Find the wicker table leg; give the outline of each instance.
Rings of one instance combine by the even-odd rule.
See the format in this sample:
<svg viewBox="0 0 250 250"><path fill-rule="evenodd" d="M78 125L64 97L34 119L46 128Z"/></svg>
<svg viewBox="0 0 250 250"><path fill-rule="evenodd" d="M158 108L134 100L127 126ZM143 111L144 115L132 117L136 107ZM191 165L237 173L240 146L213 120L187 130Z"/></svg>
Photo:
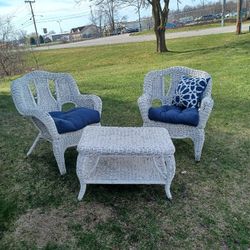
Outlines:
<svg viewBox="0 0 250 250"><path fill-rule="evenodd" d="M165 191L167 196L167 198L171 200L172 198L171 192L170 191L170 187L175 174L175 168L176 170L175 164L175 160L174 155L169 155L165 157L166 164L167 170L167 175L165 187Z"/></svg>
<svg viewBox="0 0 250 250"><path fill-rule="evenodd" d="M82 157L84 156L79 156L77 160L77 168L76 170L77 174L80 184L80 190L78 195L78 199L79 201L82 200L86 190L86 182L90 176L91 174L95 169L98 163L99 159L99 157L97 156L88 156Z"/></svg>
<svg viewBox="0 0 250 250"><path fill-rule="evenodd" d="M80 182L80 190L78 196L78 200L81 201L85 193L86 189L86 184L84 184Z"/></svg>

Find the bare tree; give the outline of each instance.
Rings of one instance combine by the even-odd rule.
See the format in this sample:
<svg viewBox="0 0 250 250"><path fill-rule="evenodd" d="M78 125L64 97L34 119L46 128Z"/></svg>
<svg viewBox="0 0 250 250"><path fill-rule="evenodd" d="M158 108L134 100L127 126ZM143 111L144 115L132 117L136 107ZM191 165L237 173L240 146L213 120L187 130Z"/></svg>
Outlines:
<svg viewBox="0 0 250 250"><path fill-rule="evenodd" d="M97 27L97 31L99 34L99 36L102 36L103 32L104 18L104 13L101 7L99 5L97 9L93 9L91 5L90 7L90 19L91 23L95 25Z"/></svg>
<svg viewBox="0 0 250 250"><path fill-rule="evenodd" d="M200 0L200 2L202 6L203 9L205 7L205 3L208 2L204 0ZM192 2L195 2L197 0L192 0Z"/></svg>
<svg viewBox="0 0 250 250"><path fill-rule="evenodd" d="M132 6L135 7L136 12L138 15L139 31L143 30L142 29L141 22L141 9L148 6L148 2L144 0L127 0L123 2L127 2L128 6Z"/></svg>
<svg viewBox="0 0 250 250"><path fill-rule="evenodd" d="M100 6L104 11L106 19L106 23L107 22L111 33L115 32L115 20L118 14L118 10L119 8L123 3L123 1L119 0L93 0L97 6Z"/></svg>
<svg viewBox="0 0 250 250"><path fill-rule="evenodd" d="M110 27L109 28L110 33L113 33L115 30L115 19L117 15L119 7L124 4L124 1L120 0L89 0L94 3L94 5L101 9L105 16L105 20L107 24L106 26ZM75 2L79 4L80 3L85 0L75 0Z"/></svg>
<svg viewBox="0 0 250 250"><path fill-rule="evenodd" d="M166 24L168 20L169 8L169 0L163 0L165 1L157 0L147 0L152 7L152 11L154 20L154 32L155 30L156 39L157 47L156 45L157 52L167 52L168 50L166 45L165 34L165 30Z"/></svg>
<svg viewBox="0 0 250 250"><path fill-rule="evenodd" d="M21 34L17 34L14 30L13 26L11 24L10 19L5 19L7 20L0 19L0 76L8 76L17 73L21 72L24 68L24 64L25 60L24 59L25 53L24 51L20 49L20 47L18 43L18 36Z"/></svg>

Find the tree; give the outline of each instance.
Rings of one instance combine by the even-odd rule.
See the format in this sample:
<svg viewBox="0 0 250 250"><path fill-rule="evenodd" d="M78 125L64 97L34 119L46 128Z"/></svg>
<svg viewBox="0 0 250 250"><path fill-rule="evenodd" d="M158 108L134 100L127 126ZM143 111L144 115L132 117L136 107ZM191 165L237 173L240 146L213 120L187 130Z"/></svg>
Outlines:
<svg viewBox="0 0 250 250"><path fill-rule="evenodd" d="M18 39L20 35L14 29L10 21L10 19L1 19L0 17L0 76L9 76L13 74L20 73L24 68L24 60L26 52L26 51L22 50L19 45L18 43Z"/></svg>
<svg viewBox="0 0 250 250"><path fill-rule="evenodd" d="M28 43L27 31L23 30L21 30L17 32L17 36L18 42L20 45L24 45Z"/></svg>
<svg viewBox="0 0 250 250"><path fill-rule="evenodd" d="M103 13L105 18L106 24L109 28L110 33L114 33L115 29L115 19L117 15L119 7L125 3L121 0L89 0L94 3L95 7L96 6L103 11L101 12ZM85 0L75 0L75 2L79 4L80 3Z"/></svg>
<svg viewBox="0 0 250 250"><path fill-rule="evenodd" d="M157 45L156 48L157 52L167 52L168 50L166 45L165 34L165 27L167 23L168 19L169 9L169 0L163 0L165 1L157 0L147 0L152 7L152 12L154 20L154 30L156 37L156 41ZM161 2L163 2L163 6L162 4Z"/></svg>
<svg viewBox="0 0 250 250"><path fill-rule="evenodd" d="M44 44L44 39L42 35L39 35L39 42L40 44Z"/></svg>
<svg viewBox="0 0 250 250"><path fill-rule="evenodd" d="M236 29L236 33L237 35L241 34L241 25L242 27L241 20L242 4L242 0L238 0L237 5L237 20Z"/></svg>
<svg viewBox="0 0 250 250"><path fill-rule="evenodd" d="M142 29L141 24L141 9L147 6L147 2L143 0L128 0L123 2L127 2L128 5L131 6L135 7L136 12L138 15L139 31L143 30Z"/></svg>
<svg viewBox="0 0 250 250"><path fill-rule="evenodd" d="M36 41L34 37L30 37L30 45L36 45Z"/></svg>
<svg viewBox="0 0 250 250"><path fill-rule="evenodd" d="M122 5L122 1L118 0L95 0L96 5L100 7L104 12L106 19L106 23L107 23L109 27L110 33L114 33L116 28L115 23L115 19L117 15L118 11L118 8Z"/></svg>
<svg viewBox="0 0 250 250"><path fill-rule="evenodd" d="M94 9L93 11L92 6L90 6L90 19L91 23L95 25L97 28L97 34L98 32L100 37L101 36L103 35L103 30L102 26L103 28L104 17L104 13L101 7L99 6L98 5L98 9Z"/></svg>
<svg viewBox="0 0 250 250"><path fill-rule="evenodd" d="M166 45L165 34L165 27L168 20L169 8L169 1L171 0L144 0L143 2L144 4L149 3L152 7L152 12L154 20L154 29L156 37L156 39L157 47L156 45L157 52L167 52L168 50ZM96 4L94 5L100 6L103 10L107 19L108 24L110 29L110 31L112 34L115 30L115 17L117 13L118 9L119 6L124 5L125 1L119 0L91 0ZM75 0L75 2L79 3L84 0ZM137 1L138 0L133 0L133 2Z"/></svg>

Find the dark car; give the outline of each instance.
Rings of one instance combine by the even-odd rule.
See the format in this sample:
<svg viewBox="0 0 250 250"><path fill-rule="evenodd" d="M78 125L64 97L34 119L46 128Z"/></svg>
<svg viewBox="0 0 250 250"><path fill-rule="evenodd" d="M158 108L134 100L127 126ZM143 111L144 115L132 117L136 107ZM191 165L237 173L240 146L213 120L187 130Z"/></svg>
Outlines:
<svg viewBox="0 0 250 250"><path fill-rule="evenodd" d="M202 16L202 21L207 21L216 19L215 15L211 14L210 15L206 15Z"/></svg>
<svg viewBox="0 0 250 250"><path fill-rule="evenodd" d="M139 32L139 29L137 28L126 28L125 31L126 33L130 33Z"/></svg>

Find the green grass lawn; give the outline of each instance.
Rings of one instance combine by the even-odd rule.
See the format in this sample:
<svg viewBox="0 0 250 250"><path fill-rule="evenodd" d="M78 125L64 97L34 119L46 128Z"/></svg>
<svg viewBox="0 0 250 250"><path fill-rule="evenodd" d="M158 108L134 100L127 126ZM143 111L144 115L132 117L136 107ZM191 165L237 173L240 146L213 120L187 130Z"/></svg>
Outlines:
<svg viewBox="0 0 250 250"><path fill-rule="evenodd" d="M65 154L68 174L60 176L49 142L41 142L29 158L24 157L36 135L36 131L32 124L18 114L13 104L9 91L10 81L18 76L1 79L0 88L0 218L0 249L175 249L248 249L250 245L250 183L249 179L250 125L249 109L250 105L250 33L239 36L232 34L216 35L170 40L167 45L172 52L165 54L156 54L154 42L44 51L35 54L39 61L40 69L58 72L69 72L75 78L82 93L92 93L100 96L103 101L103 109L102 124L116 126L141 126L142 122L137 105L137 98L141 95L144 75L150 70L161 69L176 65L181 65L204 70L210 73L213 79L213 95L215 106L206 128L206 139L200 164L195 162L191 140L174 140L176 151L176 174L172 184L173 202L166 200L163 185L88 185L83 202L76 201L79 185L75 170L77 153L75 149L68 150ZM36 65L30 58L29 67Z"/></svg>

